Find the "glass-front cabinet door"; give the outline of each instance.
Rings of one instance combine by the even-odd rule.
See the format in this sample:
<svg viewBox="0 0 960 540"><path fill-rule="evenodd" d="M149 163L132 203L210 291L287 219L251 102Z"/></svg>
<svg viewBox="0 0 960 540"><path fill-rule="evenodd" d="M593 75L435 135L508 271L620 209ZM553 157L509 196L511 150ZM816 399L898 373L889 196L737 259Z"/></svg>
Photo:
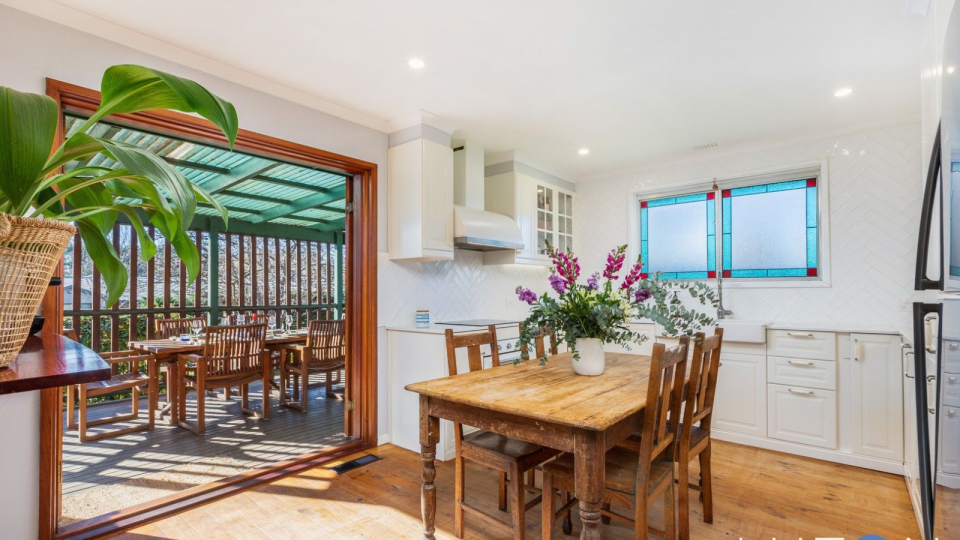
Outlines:
<svg viewBox="0 0 960 540"><path fill-rule="evenodd" d="M547 243L562 251L573 248L573 195L554 186L537 183L536 188L536 220L537 254L547 257Z"/></svg>

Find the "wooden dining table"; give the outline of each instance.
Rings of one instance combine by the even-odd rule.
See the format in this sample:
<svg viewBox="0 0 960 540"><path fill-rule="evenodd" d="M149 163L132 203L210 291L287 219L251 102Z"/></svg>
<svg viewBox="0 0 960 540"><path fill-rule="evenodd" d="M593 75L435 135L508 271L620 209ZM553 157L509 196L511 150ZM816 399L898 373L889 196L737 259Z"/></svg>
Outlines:
<svg viewBox="0 0 960 540"><path fill-rule="evenodd" d="M159 399L159 391L151 393L149 398L154 406L154 410L159 410L161 416L170 414L169 424L175 426L177 421L178 365L178 359L180 354L199 354L203 352L204 344L200 341L183 342L176 339L154 339L152 340L131 341L127 344L130 349L149 353L153 355L153 361L157 363L157 368L152 371L159 378L159 365L164 364L168 371L167 391L168 403L162 410L157 407ZM287 345L306 343L307 337L307 330L290 333L268 333L265 346L271 352L276 351ZM154 388L159 388L159 381L155 381Z"/></svg>
<svg viewBox="0 0 960 540"><path fill-rule="evenodd" d="M605 373L595 377L574 374L571 365L573 360L570 352L549 357L545 366L533 360L407 385L406 390L420 394L420 436L422 459L421 505L425 539L434 539L436 510L435 461L440 418L575 454L576 491L583 526L580 538L584 540L599 540L606 452L641 428L646 399L651 356L607 352Z"/></svg>

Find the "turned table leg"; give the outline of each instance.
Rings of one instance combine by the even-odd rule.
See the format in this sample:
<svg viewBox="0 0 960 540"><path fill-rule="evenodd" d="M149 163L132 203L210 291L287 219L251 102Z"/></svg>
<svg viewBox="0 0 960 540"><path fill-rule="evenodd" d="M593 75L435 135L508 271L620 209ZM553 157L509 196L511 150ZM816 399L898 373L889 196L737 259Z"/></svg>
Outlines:
<svg viewBox="0 0 960 540"><path fill-rule="evenodd" d="M579 511L582 523L581 540L600 540L601 507L604 491L605 449L603 433L594 431L578 430L575 435L575 468L576 496L579 500Z"/></svg>
<svg viewBox="0 0 960 540"><path fill-rule="evenodd" d="M429 397L420 396L420 433L422 468L421 509L424 528L424 540L435 540L436 496L436 487L434 483L436 475L435 461L436 455L436 446L439 441L439 418L430 416L429 405Z"/></svg>

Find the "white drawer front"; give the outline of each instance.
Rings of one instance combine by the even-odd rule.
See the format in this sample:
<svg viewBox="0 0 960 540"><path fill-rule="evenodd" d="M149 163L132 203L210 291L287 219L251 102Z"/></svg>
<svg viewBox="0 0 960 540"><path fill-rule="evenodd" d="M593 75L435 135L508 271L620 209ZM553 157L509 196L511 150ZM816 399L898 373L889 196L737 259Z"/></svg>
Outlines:
<svg viewBox="0 0 960 540"><path fill-rule="evenodd" d="M838 433L837 401L836 392L832 391L770 384L768 388L768 438L781 440L837 450Z"/></svg>
<svg viewBox="0 0 960 540"><path fill-rule="evenodd" d="M948 373L960 374L960 341L948 340L944 340L942 347L942 351L944 362L944 370Z"/></svg>
<svg viewBox="0 0 960 540"><path fill-rule="evenodd" d="M767 339L767 355L792 358L835 361L837 356L836 334L829 332L817 332L786 330L768 330Z"/></svg>
<svg viewBox="0 0 960 540"><path fill-rule="evenodd" d="M942 407L942 427L940 451L940 469L943 473L952 474L960 474L960 409L951 407Z"/></svg>
<svg viewBox="0 0 960 540"><path fill-rule="evenodd" d="M942 389L942 403L944 406L960 408L960 374L955 374L945 373L943 374Z"/></svg>
<svg viewBox="0 0 960 540"><path fill-rule="evenodd" d="M776 357L767 357L767 378L769 383L825 390L837 390L837 362L827 361Z"/></svg>

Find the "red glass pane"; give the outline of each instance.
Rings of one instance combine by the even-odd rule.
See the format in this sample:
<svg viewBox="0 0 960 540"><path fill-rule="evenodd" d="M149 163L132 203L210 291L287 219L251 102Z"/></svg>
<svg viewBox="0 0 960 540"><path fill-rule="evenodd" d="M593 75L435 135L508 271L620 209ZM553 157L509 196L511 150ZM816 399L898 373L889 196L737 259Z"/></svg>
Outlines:
<svg viewBox="0 0 960 540"><path fill-rule="evenodd" d="M818 274L817 268L807 268L807 276L810 277L816 277Z"/></svg>

